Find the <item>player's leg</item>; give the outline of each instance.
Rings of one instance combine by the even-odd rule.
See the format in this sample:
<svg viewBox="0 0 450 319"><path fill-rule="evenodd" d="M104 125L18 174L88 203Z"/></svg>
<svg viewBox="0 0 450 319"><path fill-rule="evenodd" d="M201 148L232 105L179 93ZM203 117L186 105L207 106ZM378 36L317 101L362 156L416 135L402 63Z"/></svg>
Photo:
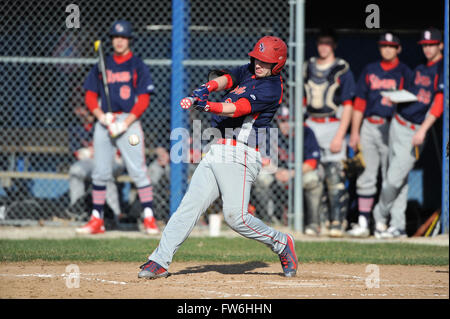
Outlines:
<svg viewBox="0 0 450 319"><path fill-rule="evenodd" d="M121 155L128 173L130 177L133 181L137 189L139 199L143 210L142 214L144 230L149 234L157 234L159 231L153 212L153 186L147 171L145 152L145 141L143 132L140 121L136 121L130 125L130 126L126 132L116 139L116 144L121 153ZM138 135L140 142L139 144L133 146L128 141L128 137L133 134ZM121 117L126 117L128 114L121 114Z"/></svg>
<svg viewBox="0 0 450 319"><path fill-rule="evenodd" d="M92 174L93 166L93 160L89 159L81 160L76 162L70 166L69 173L69 185L70 201L70 205L73 205L80 198L85 194L85 186L86 180L90 178Z"/></svg>
<svg viewBox="0 0 450 319"><path fill-rule="evenodd" d="M323 182L319 174L318 170L314 170L307 173L303 175L303 183L304 195L306 207L305 216L306 214L306 222L305 233L308 235L315 235L315 236L320 234L320 206L322 197L323 189Z"/></svg>
<svg viewBox="0 0 450 319"><path fill-rule="evenodd" d="M348 200L348 194L345 185L345 174L342 162L328 162L324 163L325 173L325 179L327 187L330 212L330 220L331 220L329 236L334 237L343 237L344 223L347 214Z"/></svg>
<svg viewBox="0 0 450 319"><path fill-rule="evenodd" d="M358 223L347 233L351 236L358 237L367 237L370 235L369 226L371 212L373 207L377 190L377 180L378 172L381 161L381 157L378 140L379 140L379 125L373 124L366 120L364 120L361 130L361 150L365 163L365 167L363 172L357 179L356 185L357 189L356 190L358 198L358 212L359 210Z"/></svg>
<svg viewBox="0 0 450 319"><path fill-rule="evenodd" d="M93 208L90 221L82 227L76 229L77 233L93 234L104 232L103 211L106 198L106 186L108 182L113 179L113 173L114 147L111 141L107 128L96 122L95 127L93 140L94 150L94 167L92 175L93 190L92 191L92 200Z"/></svg>
<svg viewBox="0 0 450 319"><path fill-rule="evenodd" d="M187 238L192 231L199 218L219 195L219 191L214 174L211 169L209 160L210 158L210 152L205 157L199 164L194 173L191 179L188 189L176 211L172 215L163 231L160 242L158 246L149 257L149 261L155 262L167 271L174 255L180 246ZM152 274L147 273L146 269L140 272L140 277L149 278L154 278Z"/></svg>
<svg viewBox="0 0 450 319"><path fill-rule="evenodd" d="M258 218L252 215L247 211L252 185L256 178L261 168L261 158L260 153L246 147L221 145L214 145L212 147L216 162L211 165L215 177L223 200L223 212L225 221L234 231L247 238L256 240L268 246L274 252L280 256L285 276L291 277L295 275L298 266L298 262L294 248L294 242L292 236L283 233L268 226Z"/></svg>
<svg viewBox="0 0 450 319"><path fill-rule="evenodd" d="M216 160L211 166L221 194L223 202L224 221L234 230L245 237L257 240L269 246L274 252L279 254L284 248L286 243L286 235L266 225L259 219L251 215L247 211L252 185L258 174L261 167L261 161L257 159L258 153L254 151L247 152L239 147L230 146L214 145L212 147ZM219 154L223 149L227 158L225 161L220 160L221 156Z"/></svg>
<svg viewBox="0 0 450 319"><path fill-rule="evenodd" d="M407 182L407 178L410 171L414 166L416 160L411 142L414 131L405 126L400 125L395 119L391 124L390 135L390 148L389 165L385 179L382 188L379 201L374 210L375 215L384 217L388 215L389 211L395 214L404 214L404 211L400 212L396 212L392 211L393 204L397 198ZM399 229L400 232L404 232L406 229ZM394 220L400 218L396 217L393 217Z"/></svg>

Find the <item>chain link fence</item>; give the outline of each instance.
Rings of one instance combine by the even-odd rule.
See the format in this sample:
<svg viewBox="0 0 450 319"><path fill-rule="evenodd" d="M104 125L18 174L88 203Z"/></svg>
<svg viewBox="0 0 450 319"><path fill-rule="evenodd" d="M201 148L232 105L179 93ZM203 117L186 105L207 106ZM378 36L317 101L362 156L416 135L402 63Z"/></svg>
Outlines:
<svg viewBox="0 0 450 319"><path fill-rule="evenodd" d="M148 171L153 183L155 215L158 220L166 222L170 215L170 163L166 160L170 147L171 115L172 2L168 0L148 1L139 0L85 1L42 0L16 1L0 1L2 16L0 27L0 224L24 224L41 220L48 222L61 219L83 223L90 214L90 181L87 175L83 195L71 195L71 169L77 160L73 153L83 147L86 137L82 134L93 120L85 106L82 85L90 69L98 61L94 49L94 41L99 39L106 44L106 53L112 53L108 32L112 24L119 19L131 21L134 31L134 38L131 44L133 53L142 58L149 67L155 87L149 107L141 118L146 139ZM231 68L248 62L248 53L259 38L265 35L277 36L288 42L290 38L290 1L229 0L225 2L193 0L185 2L188 19L187 41L183 63L186 73L185 93L206 82L209 69ZM288 224L288 185L276 185L273 174L262 175L253 190L249 210L266 222ZM354 47L367 48L376 42L377 34L362 35L345 33L339 54L349 61L357 78L359 69L371 60L367 54L361 55ZM118 170L117 177L121 213L132 222L139 218L140 212L136 191L125 170ZM317 30L307 30L305 45L306 57L315 51L314 35ZM286 87L282 104L288 105L291 81L288 66L282 72ZM200 120L203 128L209 127L209 115L191 111L189 121ZM422 190L420 173L410 176L410 192ZM219 198L208 212L220 212L222 203ZM107 205L106 218L115 215ZM220 99L220 94L212 93L212 99ZM196 164L191 164L188 171L192 173ZM351 200L350 209L354 211L355 202ZM374 58L379 58L374 50Z"/></svg>
<svg viewBox="0 0 450 319"><path fill-rule="evenodd" d="M93 119L86 110L82 85L91 67L97 60L94 50L94 41L99 39L106 44L106 53L112 53L108 32L113 22L122 19L132 22L134 37L131 46L134 54L142 58L149 67L155 87L150 105L141 118L146 139L148 171L154 187L154 205L157 219L165 221L169 218L170 184L170 164L161 165L170 147L170 113L172 22L172 2L167 0L155 1L49 1L2 1L0 5L3 13L0 28L0 92L1 108L0 135L0 151L1 173L0 197L1 203L0 224L12 224L61 219L83 221L88 218L90 201L90 181L87 175L84 194L76 200L71 197L70 183L71 169L76 160L74 152L85 146L82 131ZM216 1L187 1L189 15L188 41L184 64L187 76L186 90L190 91L206 81L209 69L228 68L249 62L247 54L261 36L269 34L288 40L289 6L288 1L280 1L275 4L271 1L228 1L223 6ZM133 186L123 170L117 180L122 213L134 217L139 216L136 193ZM190 120L200 119L204 128L209 127L209 119L205 114L192 113ZM219 199L212 207L211 211L221 211L221 203ZM196 164L192 164L189 171L193 171Z"/></svg>

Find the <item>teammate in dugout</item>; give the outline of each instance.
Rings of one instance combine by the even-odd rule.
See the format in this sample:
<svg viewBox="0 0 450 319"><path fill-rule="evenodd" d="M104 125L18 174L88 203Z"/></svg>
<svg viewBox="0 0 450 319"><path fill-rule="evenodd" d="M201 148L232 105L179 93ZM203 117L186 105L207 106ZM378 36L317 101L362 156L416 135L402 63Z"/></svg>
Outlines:
<svg viewBox="0 0 450 319"><path fill-rule="evenodd" d="M112 178L114 151L115 146L119 149L129 175L138 189L138 194L143 210L143 224L146 232L152 234L159 232L153 213L153 191L151 181L147 174L145 151L144 135L139 119L150 103L150 94L154 89L149 69L140 58L134 56L130 48L130 42L132 38L132 25L127 21L120 20L113 24L110 33L114 54L106 58L106 71L111 100L112 112L108 111L104 89L102 83L101 73L97 64L92 68L84 83L86 105L98 120L95 125L94 138L94 157L95 165L92 178L93 182L93 210L89 222L82 227L76 229L77 233L90 234L102 233L105 231L103 217L103 210L105 202L106 184ZM137 134L142 142L137 146L133 146L128 143L128 137L132 134ZM97 99L101 101L100 106Z"/></svg>
<svg viewBox="0 0 450 319"><path fill-rule="evenodd" d="M356 191L358 198L358 208L359 214L358 221L347 233L353 237L368 237L370 233L370 217L374 204L377 191L377 181L378 171L381 164L381 174L383 181L386 177L389 147L388 143L389 127L396 105L381 95L381 91L400 90L404 88L405 83L409 82L413 74L409 67L400 61L398 56L402 50L398 36L390 32L385 32L380 37L378 43L382 60L368 64L363 70L357 83L353 112L349 146L356 150L359 144L366 165L361 175L357 178ZM394 203L392 210L398 210L406 193L400 196Z"/></svg>
<svg viewBox="0 0 450 319"><path fill-rule="evenodd" d="M294 238L268 226L247 212L251 187L261 168L260 141L266 141L271 122L282 100L283 84L280 73L287 59L287 45L279 38L267 35L259 40L249 54L251 63L236 68L210 81L193 91L194 108L200 111L212 113L212 126L220 132L221 138L214 140L209 150L198 165L192 177L187 191L179 207L169 220L163 232L159 245L148 258L147 262L142 265L138 277L150 279L169 276L168 269L176 252L182 243L186 240L199 218L218 197L222 196L224 219L231 228L243 236L261 242L271 248L279 256L285 277L294 277L299 266L294 247ZM221 102L208 101L209 92L229 90ZM189 107L190 99L184 99L180 102L183 108Z"/></svg>
<svg viewBox="0 0 450 319"><path fill-rule="evenodd" d="M417 96L417 102L403 103L398 104L389 131L389 149L388 168L385 179L382 184L382 188L379 200L374 209L374 218L376 223L375 236L379 238L406 237L406 226L405 213L407 204L408 174L413 167L422 149L427 132L441 115L443 111L443 69L442 52L443 46L441 32L433 27L423 31L419 42L428 63L417 66L410 81L405 83L405 89ZM396 210L393 209L394 203L400 198L401 200ZM391 221L388 227L389 216Z"/></svg>
<svg viewBox="0 0 450 319"><path fill-rule="evenodd" d="M335 56L335 51L337 44L336 35L330 30L322 30L319 35L317 41L318 56L311 58L304 63L304 78L306 114L307 116L306 123L313 130L321 150L320 161L325 171L325 181L329 210L325 209L328 213L321 225L321 235L327 234L332 237L342 237L348 208L348 194L345 184L346 178L342 161L346 159L347 148L345 137L352 117L352 106L355 88L355 81L349 65L346 61Z"/></svg>

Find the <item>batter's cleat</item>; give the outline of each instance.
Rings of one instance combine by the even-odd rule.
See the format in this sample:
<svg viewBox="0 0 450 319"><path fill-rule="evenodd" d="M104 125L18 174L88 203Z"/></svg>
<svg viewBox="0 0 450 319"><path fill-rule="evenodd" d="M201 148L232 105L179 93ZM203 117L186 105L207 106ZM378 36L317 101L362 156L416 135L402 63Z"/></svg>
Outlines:
<svg viewBox="0 0 450 319"><path fill-rule="evenodd" d="M91 216L91 218L87 224L75 230L77 234L97 234L104 233L105 231L104 223L103 219L95 217L96 216Z"/></svg>
<svg viewBox="0 0 450 319"><path fill-rule="evenodd" d="M368 228L360 226L359 224L354 224L352 228L347 233L350 237L361 238L366 238L370 236L370 231Z"/></svg>
<svg viewBox="0 0 450 319"><path fill-rule="evenodd" d="M149 234L157 234L159 233L159 229L156 223L156 219L152 216L153 217L148 217L144 218L143 222L143 226L146 233Z"/></svg>
<svg viewBox="0 0 450 319"><path fill-rule="evenodd" d="M279 257L281 264L285 277L295 277L296 275L297 270L298 266L298 260L295 252L294 241L293 237L292 236L288 234L287 237L287 243L285 248L281 254L279 254Z"/></svg>
<svg viewBox="0 0 450 319"><path fill-rule="evenodd" d="M170 275L167 270L154 261L149 260L147 262L140 266L141 271L138 274L138 278L154 279L159 278L164 278L169 276Z"/></svg>

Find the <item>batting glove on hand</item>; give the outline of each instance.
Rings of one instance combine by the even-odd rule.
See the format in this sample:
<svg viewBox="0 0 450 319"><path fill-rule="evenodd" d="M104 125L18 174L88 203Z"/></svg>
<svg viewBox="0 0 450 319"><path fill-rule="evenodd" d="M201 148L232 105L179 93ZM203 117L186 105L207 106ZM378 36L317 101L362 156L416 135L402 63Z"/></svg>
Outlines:
<svg viewBox="0 0 450 319"><path fill-rule="evenodd" d="M109 125L108 124L108 129L110 136L114 138L124 133L128 128L127 124L124 122L114 122Z"/></svg>
<svg viewBox="0 0 450 319"><path fill-rule="evenodd" d="M207 108L207 101L210 93L207 86L205 84L193 91L192 97L194 98L194 106L197 110L204 111L208 111Z"/></svg>
<svg viewBox="0 0 450 319"><path fill-rule="evenodd" d="M102 114L99 120L101 124L107 127L114 122L115 122L116 118L115 114L111 113L113 112L108 112L103 114Z"/></svg>

